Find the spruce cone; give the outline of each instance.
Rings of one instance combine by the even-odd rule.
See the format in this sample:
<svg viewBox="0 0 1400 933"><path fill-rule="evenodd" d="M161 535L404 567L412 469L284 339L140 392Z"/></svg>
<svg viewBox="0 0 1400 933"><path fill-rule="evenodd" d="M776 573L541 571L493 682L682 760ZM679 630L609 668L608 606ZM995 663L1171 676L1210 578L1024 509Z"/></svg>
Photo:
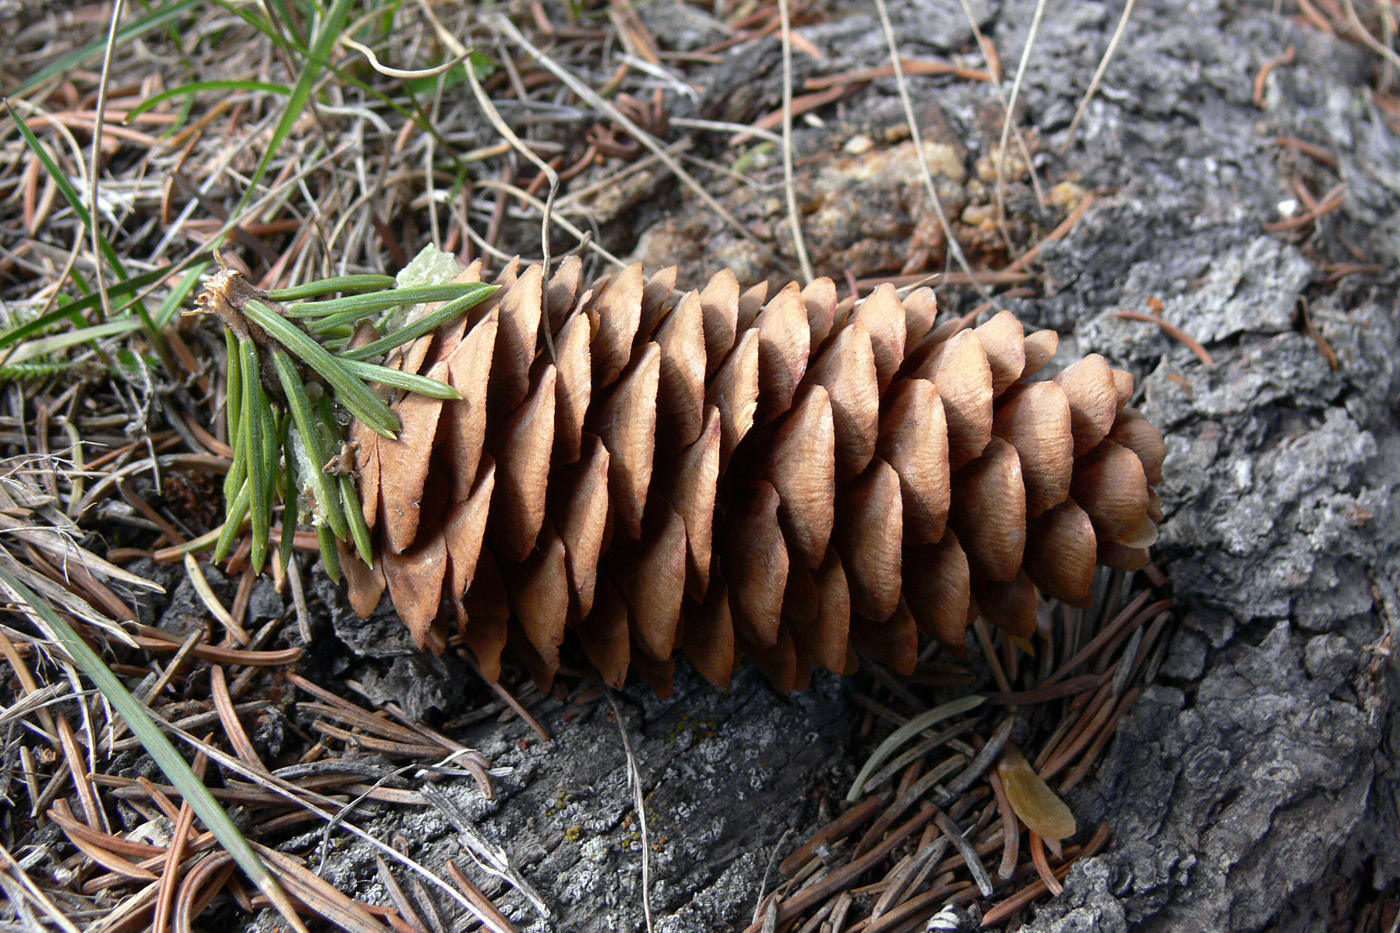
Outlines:
<svg viewBox="0 0 1400 933"><path fill-rule="evenodd" d="M645 280L639 264L582 288L580 261L569 258L547 284L539 266L506 268L494 299L404 351L400 366L452 383L465 398L451 403L409 394L395 404L404 426L397 442L356 427L358 483L377 551L376 567L344 560L355 611L368 615L386 588L420 646L440 652L446 641L445 601L486 676L496 678L507 642L543 686L552 681L568 623L608 682L620 686L631 663L661 692L669 691L676 647L714 684L727 686L740 648L783 690L804 686L814 665L850 672L860 644L901 672L913 670L920 632L958 650L968 622L980 614L1013 636L1028 637L1036 627L1037 591L1078 606L1087 603L1096 563L1133 570L1145 564L1162 513L1152 485L1160 481L1164 449L1161 432L1126 404L1133 378L1092 354L1047 381L1028 381L1057 350L1055 332L1024 333L1019 320L1005 310L973 330L954 320L934 328L936 301L928 288L901 299L888 284L860 303L839 300L830 279L786 287L769 301L763 285L742 292L729 271L672 304L674 267Z"/></svg>

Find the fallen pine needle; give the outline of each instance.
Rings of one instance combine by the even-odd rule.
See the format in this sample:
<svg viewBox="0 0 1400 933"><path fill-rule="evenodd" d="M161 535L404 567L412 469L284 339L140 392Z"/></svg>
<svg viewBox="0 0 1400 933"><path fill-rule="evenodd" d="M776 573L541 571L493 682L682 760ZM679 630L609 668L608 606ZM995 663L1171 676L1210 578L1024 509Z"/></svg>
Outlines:
<svg viewBox="0 0 1400 933"><path fill-rule="evenodd" d="M1124 310L1120 310L1115 313L1119 318L1157 324L1167 336L1180 342L1189 348L1200 359L1202 363L1209 366L1214 364L1213 357L1201 343L1178 326L1167 321L1158 315L1147 312Z"/></svg>

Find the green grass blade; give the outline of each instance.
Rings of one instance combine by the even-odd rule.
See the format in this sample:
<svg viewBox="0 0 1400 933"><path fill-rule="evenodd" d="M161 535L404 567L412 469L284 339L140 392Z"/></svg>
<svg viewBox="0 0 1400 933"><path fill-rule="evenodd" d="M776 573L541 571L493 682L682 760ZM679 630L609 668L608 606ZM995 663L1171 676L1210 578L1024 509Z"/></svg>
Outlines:
<svg viewBox="0 0 1400 933"><path fill-rule="evenodd" d="M221 562L228 557L249 511L251 499L250 485L245 477L237 493L228 503L225 522L217 536L213 558L216 563Z"/></svg>
<svg viewBox="0 0 1400 933"><path fill-rule="evenodd" d="M361 312L378 312L394 307L440 301L452 301L485 290L483 298L495 291L498 287L481 283L457 283L409 287L400 289L391 288L367 294L355 295L315 302L303 302L286 307L286 316L291 318L320 317ZM321 322L311 326L315 329Z"/></svg>
<svg viewBox="0 0 1400 933"><path fill-rule="evenodd" d="M251 338L239 338L240 346L244 403L241 418L242 442L246 445L245 457L248 471L252 543L250 561L255 573L260 572L265 561L270 535L270 517L268 505L270 501L272 478L268 473L265 435L267 421L271 419L270 407L262 390L259 362L256 345Z"/></svg>
<svg viewBox="0 0 1400 933"><path fill-rule="evenodd" d="M263 415L263 458L264 474L269 478L265 491L265 505L269 518L269 529L274 506L278 496L281 473L278 467L279 455L283 444L286 419L280 418L271 406L265 389L259 380L259 386L262 391L262 407L258 408Z"/></svg>
<svg viewBox="0 0 1400 933"><path fill-rule="evenodd" d="M335 535L327 525L317 525L316 529L322 560L323 567L329 577L338 585L342 580L342 569L340 564Z"/></svg>
<svg viewBox="0 0 1400 933"><path fill-rule="evenodd" d="M308 478L317 507L337 538L346 538L349 533L344 513L340 508L340 497L331 478L324 471L327 457L313 419L310 403L294 364L286 352L279 350L274 352L274 363L291 411L292 419L311 464ZM289 464L293 458L287 457Z"/></svg>
<svg viewBox="0 0 1400 933"><path fill-rule="evenodd" d="M83 312L101 307L100 295L92 293L63 305L0 335L0 349L10 346L67 318L79 318ZM140 291L161 282L173 274L169 267L144 272L121 281L110 284L107 290L110 299L115 300ZM188 289L179 300L169 304L172 310L161 322L162 328L172 315L183 306L184 299L188 294ZM196 282L204 267L190 270ZM134 305L134 301L114 311L119 313ZM166 313L163 305L162 316ZM205 254L203 250L197 256Z"/></svg>
<svg viewBox="0 0 1400 933"><path fill-rule="evenodd" d="M225 401L227 435L233 451L233 462L224 482L224 490L226 506L226 516L232 516L232 506L247 477L247 446L243 442L241 427L241 417L244 405L241 354L238 341L231 330L224 329L227 357L227 397Z"/></svg>
<svg viewBox="0 0 1400 933"><path fill-rule="evenodd" d="M295 20L290 11L282 0L271 0L272 5L277 11L283 22L286 32L291 34L297 42L304 42L304 40L297 31L297 25Z"/></svg>
<svg viewBox="0 0 1400 933"><path fill-rule="evenodd" d="M163 303L157 314L156 323L162 330L170 323L176 312L185 307L186 300L199 281L207 267L207 263L200 263L186 270L178 285L172 290Z"/></svg>
<svg viewBox="0 0 1400 933"><path fill-rule="evenodd" d="M160 729L145 706L133 696L92 649L47 602L36 595L5 567L0 566L0 580L45 623L50 633L121 717L182 797L254 884L261 890L280 890L274 877L224 810Z"/></svg>
<svg viewBox="0 0 1400 933"><path fill-rule="evenodd" d="M268 169L280 155L280 149L301 117L310 100L314 88L324 69L322 63L328 60L333 47L340 37L353 5L353 0L333 0L321 21L308 50L306 64L292 89L285 109L233 215L237 216L247 207Z"/></svg>
<svg viewBox="0 0 1400 933"><path fill-rule="evenodd" d="M243 80L212 80L191 83L159 93L143 101L129 111L124 122L129 124L141 115L167 101L185 96L190 96L212 90L225 91L257 91L285 95L291 94L289 86L272 83Z"/></svg>
<svg viewBox="0 0 1400 933"><path fill-rule="evenodd" d="M434 330L441 325L472 308L487 298L497 290L497 286L483 285L477 289L454 300L383 337L357 349L342 354L343 358L351 360L365 360L393 349Z"/></svg>
<svg viewBox="0 0 1400 933"><path fill-rule="evenodd" d="M239 443L235 446L235 456L233 464L225 478L224 488L226 505L226 520L231 519L233 506L247 479L247 472L246 451L240 437ZM246 515L247 505L245 501L244 507Z"/></svg>
<svg viewBox="0 0 1400 933"><path fill-rule="evenodd" d="M243 308L245 315L290 352L317 372L333 389L339 402L364 423L379 434L394 439L400 426L398 418L362 380L356 377L340 362L298 327L261 302L250 299Z"/></svg>
<svg viewBox="0 0 1400 933"><path fill-rule="evenodd" d="M342 361L344 366L353 375L368 382L375 382L423 395L446 400L456 400L462 397L455 388L443 382L423 376L407 373L387 367L355 360L347 359Z"/></svg>
<svg viewBox="0 0 1400 933"><path fill-rule="evenodd" d="M134 318L129 317L122 319L112 319L101 324L91 325L75 331L57 334L22 344L7 358L7 362L16 363L50 354L80 344L115 335L127 333L142 328L142 323Z"/></svg>
<svg viewBox="0 0 1400 933"><path fill-rule="evenodd" d="M89 233L95 232L99 248L104 258L118 279L125 280L128 275L114 248L99 228L95 227L93 218L69 179L7 99L5 105L13 121L27 144L39 159L45 170ZM143 302L136 301L137 312L153 343L159 345L160 341L159 334Z"/></svg>
<svg viewBox="0 0 1400 933"><path fill-rule="evenodd" d="M314 281L295 286L268 292L269 297L282 302L299 301L339 292L365 292L392 289L396 283L393 276L374 274L361 275L349 275ZM289 311L288 316L298 316L293 314Z"/></svg>
<svg viewBox="0 0 1400 933"><path fill-rule="evenodd" d="M78 192L72 183L24 120L15 110L7 99L5 104L11 118L27 144L40 161L46 173L55 183L60 193L85 227L91 232L93 224L92 217ZM99 245L106 260L120 278L126 278L125 268L108 241L99 233Z"/></svg>
<svg viewBox="0 0 1400 933"><path fill-rule="evenodd" d="M224 328L224 333L226 348L226 388L227 396L225 405L227 436L235 451L234 458L236 462L239 458L238 452L241 448L238 442L240 435L239 416L242 410L242 390L241 353L237 339L231 330Z"/></svg>
<svg viewBox="0 0 1400 933"><path fill-rule="evenodd" d="M356 548L360 557L367 566L373 566L373 553L369 530L364 520L362 505L358 496L353 478L347 475L338 477L343 506Z"/></svg>
<svg viewBox="0 0 1400 933"><path fill-rule="evenodd" d="M283 478L284 487L283 496L284 507L282 522L282 530L279 550L282 574L286 574L295 546L295 535L299 520L298 489L295 478L295 467L292 456L284 457Z"/></svg>

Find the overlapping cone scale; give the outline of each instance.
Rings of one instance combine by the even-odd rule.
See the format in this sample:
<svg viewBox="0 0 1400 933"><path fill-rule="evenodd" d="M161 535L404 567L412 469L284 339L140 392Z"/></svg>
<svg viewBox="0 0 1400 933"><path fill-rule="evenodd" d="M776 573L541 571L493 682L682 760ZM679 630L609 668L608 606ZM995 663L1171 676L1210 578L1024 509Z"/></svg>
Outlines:
<svg viewBox="0 0 1400 933"><path fill-rule="evenodd" d="M571 257L546 281L539 266L510 265L495 279L503 288L469 315L397 352L387 363L445 380L462 392L460 402L405 395L392 401L406 428L394 442L359 429L356 466L377 562L346 569L354 608L368 614L386 589L420 647L440 652L454 626L488 678L498 676L508 646L543 686L554 677L569 630L607 681L619 686L632 668L665 693L680 649L710 681L726 686L742 651L784 690L806 684L813 667L853 671L858 644L899 670L913 669L920 633L960 651L966 627L979 614L1015 637L1035 631L1037 592L1074 604L1086 604L1095 565L1140 568L1156 535L1164 449L1160 431L1127 404L1133 378L1092 354L1047 379L1030 379L1055 353L1054 332L1031 333L1005 310L974 329L957 320L935 326L936 300L928 288L903 297L886 285L861 302L841 301L828 278L768 295L764 285L742 291L733 273L719 273L701 290L676 296L674 268L647 279L637 265L586 286L579 260ZM459 281L481 277L475 265Z"/></svg>

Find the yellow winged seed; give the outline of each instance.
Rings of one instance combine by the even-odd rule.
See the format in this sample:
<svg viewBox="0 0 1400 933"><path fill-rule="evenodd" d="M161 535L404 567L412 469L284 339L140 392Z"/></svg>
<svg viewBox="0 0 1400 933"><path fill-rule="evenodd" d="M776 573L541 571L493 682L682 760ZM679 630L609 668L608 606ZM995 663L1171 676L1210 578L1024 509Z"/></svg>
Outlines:
<svg viewBox="0 0 1400 933"><path fill-rule="evenodd" d="M572 257L546 282L536 266L510 265L496 278L503 288L464 317L406 348L400 363L446 378L464 397L444 404L395 393L393 405L406 427L396 447L356 425L358 483L377 561L369 568L344 553L352 607L368 614L386 588L420 646L442 651L452 616L485 677L498 678L507 646L543 688L551 684L570 625L607 683L620 687L634 668L659 692L669 692L679 649L716 685L728 685L740 649L783 689L805 686L814 667L852 672L856 645L901 672L913 669L920 633L960 652L968 623L980 614L1019 639L1036 629L1038 592L1079 606L1087 602L1096 565L1142 568L1164 509L1152 488L1162 477L1165 449L1159 431L1125 403L1133 391L1132 378L1092 355L1047 381L1028 381L1053 355L1059 339L1000 312L975 330L958 317L937 326L934 292L921 288L903 299L890 287L842 299L828 278L770 293L763 282L743 292L733 273L718 273L699 293L675 294L676 268L646 278L638 265L588 284ZM553 337L552 354L536 345L543 316Z"/></svg>
<svg viewBox="0 0 1400 933"><path fill-rule="evenodd" d="M1046 840L1062 840L1074 835L1077 828L1072 812L1033 769L1022 753L1013 746L1007 746L997 767L1011 807L1026 826Z"/></svg>

